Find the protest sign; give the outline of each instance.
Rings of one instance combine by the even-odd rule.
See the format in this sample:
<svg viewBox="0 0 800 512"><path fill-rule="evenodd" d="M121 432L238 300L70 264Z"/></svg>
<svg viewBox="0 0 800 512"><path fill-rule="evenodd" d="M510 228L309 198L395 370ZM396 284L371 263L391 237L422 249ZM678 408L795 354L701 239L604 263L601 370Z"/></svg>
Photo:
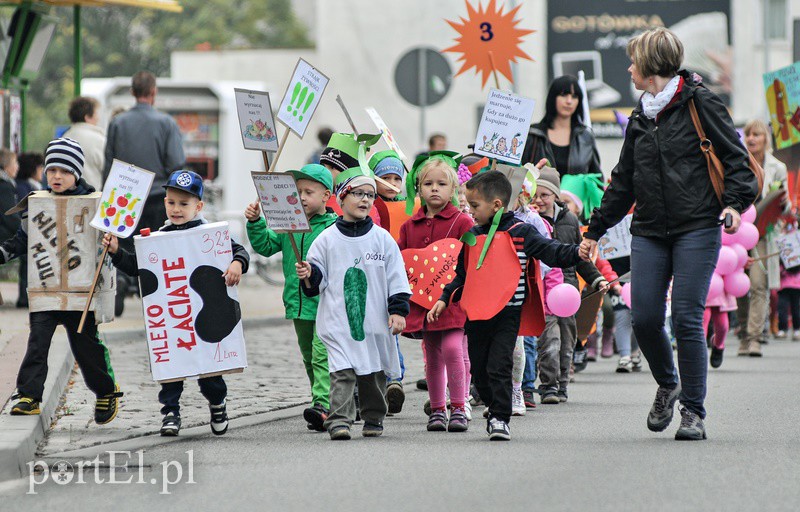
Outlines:
<svg viewBox="0 0 800 512"><path fill-rule="evenodd" d="M795 230L789 233L783 234L775 238L775 242L780 252L780 257L784 267L788 269L800 266L800 231Z"/></svg>
<svg viewBox="0 0 800 512"><path fill-rule="evenodd" d="M767 101L776 148L781 149L791 146L800 142L800 61L790 66L763 74L763 78Z"/></svg>
<svg viewBox="0 0 800 512"><path fill-rule="evenodd" d="M288 128L302 138L324 92L329 80L323 73L304 60L299 59L278 111L278 119Z"/></svg>
<svg viewBox="0 0 800 512"><path fill-rule="evenodd" d="M222 276L232 261L232 249L227 222L200 225L192 229L155 233L145 236L134 236L145 320L145 328L151 372L155 381L164 382L240 371L247 366L245 347L237 288L226 286Z"/></svg>
<svg viewBox="0 0 800 512"><path fill-rule="evenodd" d="M242 141L245 149L274 152L278 151L278 141L271 107L270 98L267 92L254 91L236 88L234 91Z"/></svg>
<svg viewBox="0 0 800 512"><path fill-rule="evenodd" d="M517 165L521 163L522 154L527 136L534 107L534 100L495 89L491 89L484 108L475 142L475 153Z"/></svg>
<svg viewBox="0 0 800 512"><path fill-rule="evenodd" d="M154 173L115 159L112 164L108 177L105 182L99 206L90 224L98 230L108 232L120 238L127 238L135 231L155 176Z"/></svg>
<svg viewBox="0 0 800 512"><path fill-rule="evenodd" d="M270 173L251 171L251 175L257 190L262 210L270 229L277 232L310 232L310 225L302 206L294 177L290 174L284 173Z"/></svg>
<svg viewBox="0 0 800 512"><path fill-rule="evenodd" d="M606 234L598 240L599 252L599 257L607 260L629 256L631 253L631 245L632 237L630 231L630 227L632 219L632 215L628 214L615 226L608 230Z"/></svg>
<svg viewBox="0 0 800 512"><path fill-rule="evenodd" d="M402 151L396 141L391 131L374 107L367 107L365 110L375 125L381 132L383 138L387 145L398 154L401 160L405 160L406 156Z"/></svg>

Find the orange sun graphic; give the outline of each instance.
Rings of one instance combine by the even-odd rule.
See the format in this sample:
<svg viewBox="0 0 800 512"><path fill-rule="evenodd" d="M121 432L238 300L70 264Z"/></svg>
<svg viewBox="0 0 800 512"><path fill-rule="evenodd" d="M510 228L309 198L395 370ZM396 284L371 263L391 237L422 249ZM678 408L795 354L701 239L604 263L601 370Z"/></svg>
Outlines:
<svg viewBox="0 0 800 512"><path fill-rule="evenodd" d="M517 62L517 58L532 60L519 46L524 36L535 31L516 27L520 20L513 19L522 4L503 14L501 5L498 9L495 0L490 0L485 9L478 4L477 10L466 0L468 19L460 18L461 23L445 20L460 34L456 39L457 44L443 50L444 52L463 53L457 60L464 62L456 75L457 76L474 67L482 74L482 85L483 87L494 69L513 82L510 62Z"/></svg>

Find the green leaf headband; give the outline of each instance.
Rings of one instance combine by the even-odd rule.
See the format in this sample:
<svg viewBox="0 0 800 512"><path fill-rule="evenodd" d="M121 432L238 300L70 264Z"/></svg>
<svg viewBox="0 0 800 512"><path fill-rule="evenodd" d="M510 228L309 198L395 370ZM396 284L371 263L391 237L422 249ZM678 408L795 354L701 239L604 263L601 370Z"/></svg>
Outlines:
<svg viewBox="0 0 800 512"><path fill-rule="evenodd" d="M604 184L602 174L596 173L594 174L565 174L561 179L561 189L574 193L579 198L583 201L584 215L587 219L590 217L594 209L600 206L604 192Z"/></svg>
<svg viewBox="0 0 800 512"><path fill-rule="evenodd" d="M337 187L354 177L362 175L368 177L375 177L368 164L366 156L367 149L371 146L378 142L381 138L381 134L362 134L357 137L357 141L359 145L357 159L359 163L359 167L354 167L340 173L336 178L336 183Z"/></svg>
<svg viewBox="0 0 800 512"><path fill-rule="evenodd" d="M441 160L456 172L463 156L459 153L451 151L434 151L422 154L417 157L406 179L406 215L413 215L414 200L417 195L417 180L419 171L430 161ZM450 201L456 206L458 206L458 191L456 188ZM425 205L424 200L420 199L420 204Z"/></svg>

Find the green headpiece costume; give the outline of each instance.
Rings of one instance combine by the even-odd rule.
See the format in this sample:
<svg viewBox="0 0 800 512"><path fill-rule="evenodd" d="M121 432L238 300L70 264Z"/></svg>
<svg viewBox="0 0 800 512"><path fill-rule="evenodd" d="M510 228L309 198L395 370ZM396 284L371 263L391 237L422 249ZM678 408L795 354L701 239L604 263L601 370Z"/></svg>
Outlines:
<svg viewBox="0 0 800 512"><path fill-rule="evenodd" d="M417 195L418 184L417 181L419 171L430 161L440 160L452 168L456 173L463 154L451 151L431 151L433 152L424 153L417 157L406 179L406 215L413 215L414 199ZM458 206L458 188L456 186L451 201L455 206ZM420 204L425 205L424 200L420 199Z"/></svg>
<svg viewBox="0 0 800 512"><path fill-rule="evenodd" d="M602 174L597 173L595 174L566 174L561 177L561 190L570 192L579 198L583 204L584 218L590 218L594 209L600 206L604 192L604 184Z"/></svg>

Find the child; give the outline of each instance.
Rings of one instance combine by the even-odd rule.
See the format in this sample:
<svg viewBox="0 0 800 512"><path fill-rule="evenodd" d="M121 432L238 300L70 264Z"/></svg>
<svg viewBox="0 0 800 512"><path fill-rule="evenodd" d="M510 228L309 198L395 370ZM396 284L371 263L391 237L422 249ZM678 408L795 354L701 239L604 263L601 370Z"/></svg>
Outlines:
<svg viewBox="0 0 800 512"><path fill-rule="evenodd" d="M204 204L202 200L204 188L202 178L195 172L188 170L179 170L172 173L164 186L166 193L164 203L168 220L158 231L176 231L196 228L207 222L201 214ZM228 428L228 418L226 408L227 387L222 376L199 378L198 383L202 394L208 400L211 417L211 430L216 435L225 434ZM181 427L180 400L184 386L184 380L160 384L159 401L162 405L161 413L164 415L160 432L161 436L178 436ZM109 251L113 265L130 276L139 276L136 254L127 251L119 245L118 239L110 234L106 234L103 241L104 245L109 247ZM242 274L247 271L249 264L249 255L243 246L231 240L233 255L233 260L222 276L227 286L234 286L238 284Z"/></svg>
<svg viewBox="0 0 800 512"><path fill-rule="evenodd" d="M297 278L310 280L312 288L301 288L308 297L320 295L317 323L318 334L328 350L328 363L330 374L330 413L324 424L332 440L350 440L350 429L356 418L356 406L353 393L357 382L359 392L360 412L364 422L362 436L375 437L382 435L387 406L385 398L386 380L400 377L399 360L394 336L405 329L405 317L409 311L410 290L399 248L386 230L376 228L369 214L375 200L377 187L370 170L358 167L339 174L336 180L335 194L343 213L334 226L320 234L309 249L307 261L296 263Z"/></svg>
<svg viewBox="0 0 800 512"><path fill-rule="evenodd" d="M468 309L465 330L468 337L472 376L482 399L489 409L487 428L490 440L510 440L509 424L511 413L513 352L520 329L523 306L530 293L539 302L538 307L542 307L538 283L542 279L526 269L539 267L531 260L536 257L551 266L572 266L579 261L578 246L545 239L530 225L517 222L513 213L498 214L511 200L511 184L503 174L491 171L478 174L467 182L467 196L476 225L469 231L475 235L505 231L511 239L522 270L519 277L511 276L517 288L503 307L488 320L471 320ZM470 258L469 270L465 266L465 253L468 249L462 248L453 282L446 286L441 297L428 314L427 319L431 323L437 320L454 297L454 293L466 283L469 272L474 272L476 261ZM498 281L498 289L490 288L485 290L486 299L497 299L499 287L508 283ZM512 247L503 248L503 244L498 244L498 253L502 250L511 251ZM531 277L537 289L531 290ZM487 236L486 244L491 243Z"/></svg>
<svg viewBox="0 0 800 512"><path fill-rule="evenodd" d="M736 298L723 290L719 296L706 302L703 320L705 336L708 337L708 330L709 324L713 322L713 330L714 330L710 360L710 365L714 368L719 368L722 364L725 345L725 341L729 328L728 312L737 311L737 305ZM795 286L800 287L800 279L795 278ZM800 313L797 317L793 317L793 321L800 321ZM781 278L781 283L784 284L784 275L782 271Z"/></svg>
<svg viewBox="0 0 800 512"><path fill-rule="evenodd" d="M320 156L320 163L329 170L335 183L335 181L340 173L359 166L358 158L359 144L354 134L350 134L335 132L331 137L326 148L325 148ZM337 199L332 196L327 204L337 215L341 215L342 211ZM381 226L379 210L373 205L368 214L375 224Z"/></svg>
<svg viewBox="0 0 800 512"><path fill-rule="evenodd" d="M323 425L329 413L329 389L330 385L326 350L316 333L315 324L318 302L317 297L305 297L300 290L302 285L297 278L294 265L297 261L289 236L293 237L302 257L305 258L309 248L320 233L336 221L337 216L326 204L332 195L333 183L331 173L320 164L309 164L299 170L287 171L296 178L299 195L311 228L311 232L294 234L284 233L279 234L267 228L267 223L261 215L261 209L258 201L249 205L245 211L248 238L254 250L267 258L281 251L285 281L283 299L287 319L292 319L296 333L302 357L311 386L312 406L304 410L303 416L310 430L325 431Z"/></svg>
<svg viewBox="0 0 800 512"><path fill-rule="evenodd" d="M468 394L468 381L464 353L466 349L464 330L466 316L458 305L451 305L437 321L425 323L426 309L412 302L406 328L407 333L417 334L421 333L426 357L425 372L430 399L431 412L427 427L427 431L439 431L462 432L468 430L468 420L465 405ZM409 176L410 186L417 190L423 206L401 227L399 242L400 250L424 248L437 241L446 238L458 239L473 226L473 221L468 215L459 211L454 204L458 188L457 163L457 154L449 151L430 152L426 158L419 158ZM448 422L446 408L445 381L450 392L451 402L451 414Z"/></svg>
<svg viewBox="0 0 800 512"><path fill-rule="evenodd" d="M391 150L387 150L375 154L370 160L369 165L375 176L382 178L384 181L394 186L399 190L402 190L405 173L405 169L402 162L396 152ZM383 201L390 202L401 201L405 199L397 192L389 188L384 184L379 181L376 182L378 195Z"/></svg>
<svg viewBox="0 0 800 512"><path fill-rule="evenodd" d="M11 415L38 415L48 369L47 358L54 331L59 324L65 327L72 352L88 387L97 396L94 417L96 423L105 424L113 420L117 415L121 393L110 364L109 352L97 335L95 313L89 311L82 334L77 331L83 311L41 310L31 297L30 332L27 349L17 377L17 385L19 400L12 408ZM59 137L48 144L45 155L45 169L48 191L54 196L85 196L96 191L82 179L84 158L81 146L75 140ZM26 210L22 216L22 223L16 235L4 242L0 248L0 264L17 257L28 257L28 230L34 223L29 224ZM53 266L66 268L66 261L55 262ZM71 254L67 254L62 259L70 258Z"/></svg>

